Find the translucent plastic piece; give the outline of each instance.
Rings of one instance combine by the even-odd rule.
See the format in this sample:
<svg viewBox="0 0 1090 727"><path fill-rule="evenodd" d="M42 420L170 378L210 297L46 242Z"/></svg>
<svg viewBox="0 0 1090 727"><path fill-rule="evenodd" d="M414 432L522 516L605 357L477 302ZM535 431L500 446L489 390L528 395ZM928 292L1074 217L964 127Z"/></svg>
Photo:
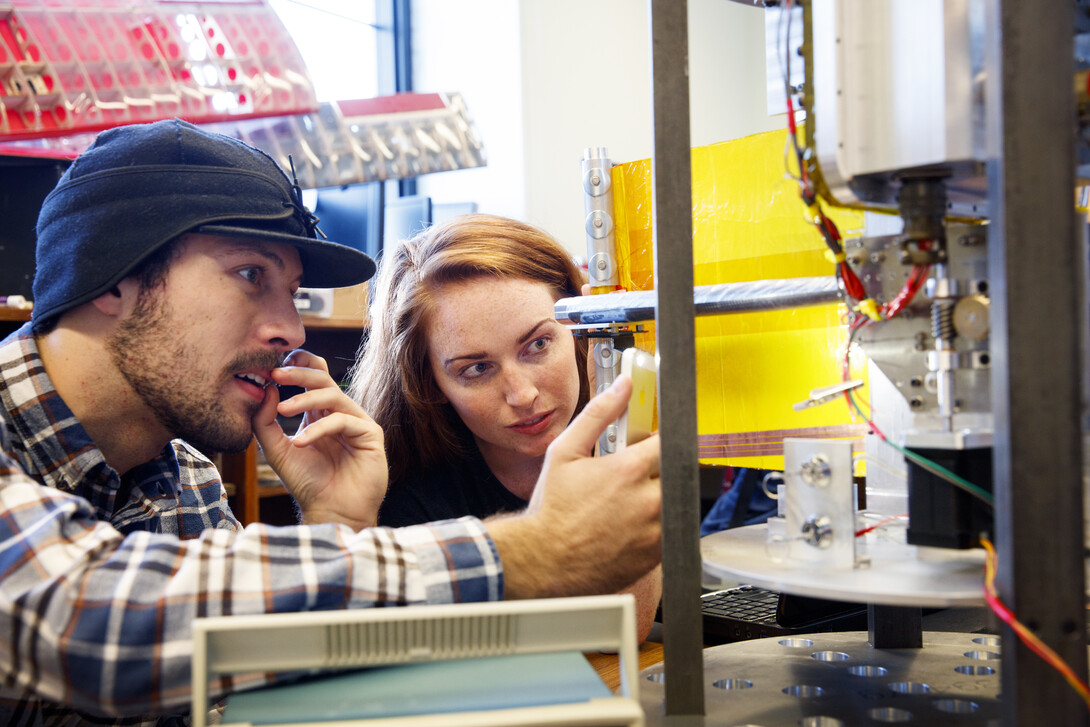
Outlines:
<svg viewBox="0 0 1090 727"><path fill-rule="evenodd" d="M297 48L275 12L263 0L241 3L158 2L154 0L61 2L52 0L21 0L0 11L0 137L19 138L102 129L124 123L146 122L179 116L195 123L263 115L287 115L316 112L318 105L312 83Z"/></svg>
<svg viewBox="0 0 1090 727"><path fill-rule="evenodd" d="M412 177L422 174L482 166L487 162L483 145L459 94L401 94L356 102L322 103L316 113L256 118L244 118L203 123L204 127L247 142L271 155L286 171L293 166L302 188L317 188ZM9 154L74 158L94 140L93 132L68 136L14 141L0 140L0 152ZM171 108L169 99L153 98L157 109ZM351 117L341 111L342 103L352 111Z"/></svg>

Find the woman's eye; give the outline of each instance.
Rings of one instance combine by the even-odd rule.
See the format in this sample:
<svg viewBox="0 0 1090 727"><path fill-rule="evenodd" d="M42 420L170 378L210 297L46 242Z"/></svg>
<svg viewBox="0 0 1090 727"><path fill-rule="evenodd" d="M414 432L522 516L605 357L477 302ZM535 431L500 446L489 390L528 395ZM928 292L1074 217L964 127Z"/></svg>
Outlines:
<svg viewBox="0 0 1090 727"><path fill-rule="evenodd" d="M545 350L549 344L549 337L542 337L535 340L530 343L528 348L531 353L538 353Z"/></svg>
<svg viewBox="0 0 1090 727"><path fill-rule="evenodd" d="M489 365L483 362L479 362L473 364L462 370L461 377L469 379L478 378L488 372Z"/></svg>

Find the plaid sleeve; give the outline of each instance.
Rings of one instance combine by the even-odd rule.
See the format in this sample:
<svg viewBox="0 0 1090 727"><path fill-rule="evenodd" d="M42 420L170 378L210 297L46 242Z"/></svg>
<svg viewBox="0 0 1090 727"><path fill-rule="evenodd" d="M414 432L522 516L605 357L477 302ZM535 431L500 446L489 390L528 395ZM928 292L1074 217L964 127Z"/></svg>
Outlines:
<svg viewBox="0 0 1090 727"><path fill-rule="evenodd" d="M95 517L88 501L35 483L0 451L0 682L3 694L29 694L76 709L113 716L158 713L188 708L190 696L191 621L194 617L497 599L502 598L502 573L496 551L481 522L471 518L396 530L379 527L358 532L336 525L277 527L254 524L240 531L210 529L191 541L154 533L121 534ZM209 686L215 695L264 683L265 676L219 681Z"/></svg>

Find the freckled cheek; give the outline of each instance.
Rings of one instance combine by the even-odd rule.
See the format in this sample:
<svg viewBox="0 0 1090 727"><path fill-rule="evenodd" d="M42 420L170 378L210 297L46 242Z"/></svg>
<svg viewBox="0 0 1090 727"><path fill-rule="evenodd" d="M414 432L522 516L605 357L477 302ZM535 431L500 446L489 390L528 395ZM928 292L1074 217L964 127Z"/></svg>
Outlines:
<svg viewBox="0 0 1090 727"><path fill-rule="evenodd" d="M455 411L467 425L475 429L486 426L494 421L502 401L497 400L495 393L478 391L467 392L463 391L453 395L447 395Z"/></svg>
<svg viewBox="0 0 1090 727"><path fill-rule="evenodd" d="M550 383L553 391L562 398L565 405L571 407L573 412L578 400L580 383L579 378L579 373L573 350L569 350L556 360L550 374Z"/></svg>

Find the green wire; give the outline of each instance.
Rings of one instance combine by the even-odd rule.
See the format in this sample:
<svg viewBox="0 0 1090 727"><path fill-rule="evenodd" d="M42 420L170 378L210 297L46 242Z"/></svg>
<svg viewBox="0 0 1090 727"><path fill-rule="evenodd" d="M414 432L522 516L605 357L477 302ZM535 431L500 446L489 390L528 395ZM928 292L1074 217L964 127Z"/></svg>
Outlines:
<svg viewBox="0 0 1090 727"><path fill-rule="evenodd" d="M988 504L994 507L994 496L985 490L973 484L942 466L916 453L905 449L884 437L880 437L885 443L896 450L908 459L912 460L924 469L941 478ZM850 390L848 396L850 402L861 418L870 423L869 419L863 413Z"/></svg>
<svg viewBox="0 0 1090 727"><path fill-rule="evenodd" d="M915 453L905 449L887 439L885 442L907 458L912 460L925 469L976 497L987 504L994 506L994 498L992 494L973 484L942 466Z"/></svg>

